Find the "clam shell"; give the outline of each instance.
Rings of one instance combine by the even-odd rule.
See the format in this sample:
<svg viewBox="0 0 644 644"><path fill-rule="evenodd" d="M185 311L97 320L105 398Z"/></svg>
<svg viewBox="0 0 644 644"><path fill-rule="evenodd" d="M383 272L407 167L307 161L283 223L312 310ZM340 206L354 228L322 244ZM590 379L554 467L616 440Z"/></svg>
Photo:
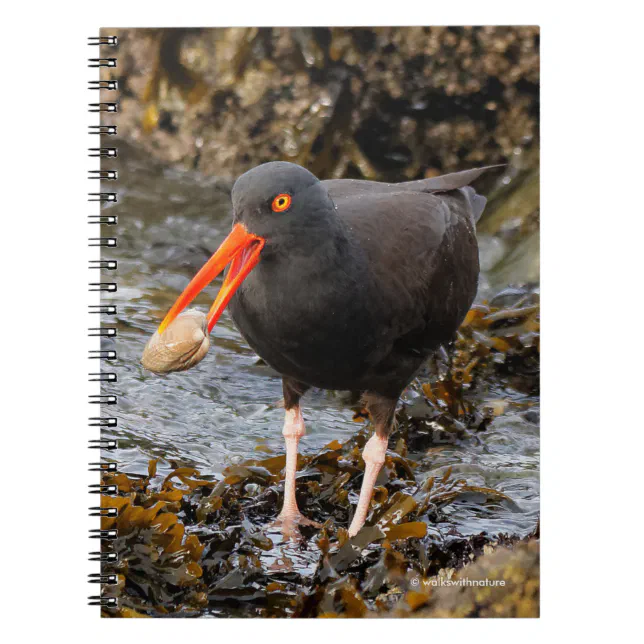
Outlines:
<svg viewBox="0 0 644 644"><path fill-rule="evenodd" d="M157 332L150 338L144 350L141 361L144 368L155 373L163 374L190 369L200 362L208 352L210 344L206 315L196 310L188 310L181 313L165 330L162 336Z"/></svg>

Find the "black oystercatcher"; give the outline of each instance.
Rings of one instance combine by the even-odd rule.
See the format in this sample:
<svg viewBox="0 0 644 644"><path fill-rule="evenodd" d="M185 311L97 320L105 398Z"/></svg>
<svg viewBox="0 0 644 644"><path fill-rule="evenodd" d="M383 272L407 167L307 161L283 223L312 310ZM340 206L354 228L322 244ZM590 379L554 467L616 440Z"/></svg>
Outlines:
<svg viewBox="0 0 644 644"><path fill-rule="evenodd" d="M435 347L451 339L471 305L477 289L479 264L475 225L487 201L468 185L490 168L480 168L434 178L395 184L356 180L319 180L306 169L287 162L270 162L248 171L237 180L232 191L234 222L232 231L174 304L146 349L143 364L156 372L189 368L205 355L208 335L227 304L240 332L257 354L282 375L286 415L283 433L286 443L284 506L278 518L289 533L297 523L310 523L298 510L295 494L297 445L305 430L299 401L309 387L360 391L376 430L364 448L365 470L359 500L349 531L354 536L364 524L377 475L383 464L398 398ZM202 314L176 316L230 263L228 274L206 319ZM178 360L165 358L167 350L182 353Z"/></svg>

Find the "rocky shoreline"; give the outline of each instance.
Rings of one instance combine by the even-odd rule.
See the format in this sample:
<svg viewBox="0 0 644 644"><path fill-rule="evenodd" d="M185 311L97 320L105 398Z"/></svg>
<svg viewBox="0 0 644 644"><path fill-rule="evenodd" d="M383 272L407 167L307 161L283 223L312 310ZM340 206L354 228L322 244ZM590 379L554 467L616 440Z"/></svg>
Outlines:
<svg viewBox="0 0 644 644"><path fill-rule="evenodd" d="M350 176L393 181L428 176L489 163L506 163L518 149L534 145L538 138L539 88L539 27L279 28L165 29L103 30L119 37L116 69L102 69L103 77L119 80L119 114L104 114L104 122L118 122L119 136L140 146L156 160L221 177L235 177L259 163L279 158L303 165L322 178ZM114 100L106 92L102 100Z"/></svg>

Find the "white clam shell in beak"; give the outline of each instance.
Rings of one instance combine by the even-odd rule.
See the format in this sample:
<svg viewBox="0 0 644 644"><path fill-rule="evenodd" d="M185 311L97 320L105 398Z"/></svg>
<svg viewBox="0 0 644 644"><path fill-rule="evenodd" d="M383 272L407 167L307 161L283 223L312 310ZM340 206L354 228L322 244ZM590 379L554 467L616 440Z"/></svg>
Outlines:
<svg viewBox="0 0 644 644"><path fill-rule="evenodd" d="M210 345L210 340L207 328L207 319L205 314L196 310L188 310L181 313L165 330L161 336L156 332L149 340L144 350L141 361L144 368L155 373L163 374L190 369L201 361L208 352Z"/></svg>

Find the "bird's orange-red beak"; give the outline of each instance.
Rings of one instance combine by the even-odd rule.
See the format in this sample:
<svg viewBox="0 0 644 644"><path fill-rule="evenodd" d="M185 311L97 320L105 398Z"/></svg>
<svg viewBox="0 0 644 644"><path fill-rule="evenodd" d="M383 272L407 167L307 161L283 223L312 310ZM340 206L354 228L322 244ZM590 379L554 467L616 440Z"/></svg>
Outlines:
<svg viewBox="0 0 644 644"><path fill-rule="evenodd" d="M160 336L167 327L220 272L231 262L231 265L223 284L207 316L209 333L213 328L229 301L242 282L259 261L261 251L265 243L265 239L249 233L243 224L238 223L233 226L232 231L213 255L199 271L176 301L159 327L158 332Z"/></svg>

